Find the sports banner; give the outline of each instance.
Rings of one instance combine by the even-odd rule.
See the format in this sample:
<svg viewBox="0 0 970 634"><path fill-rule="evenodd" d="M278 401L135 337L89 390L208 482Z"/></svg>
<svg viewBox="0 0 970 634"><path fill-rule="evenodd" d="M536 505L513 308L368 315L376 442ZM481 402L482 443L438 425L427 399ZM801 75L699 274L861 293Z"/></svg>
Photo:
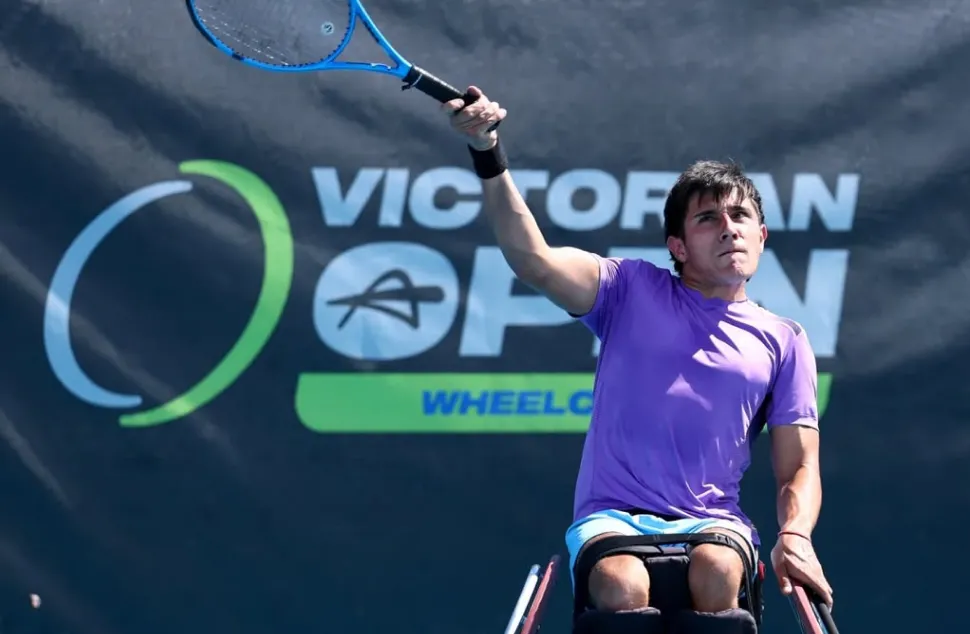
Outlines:
<svg viewBox="0 0 970 634"><path fill-rule="evenodd" d="M0 474L7 504L0 526L0 624L40 631L170 633L300 631L494 632L504 625L529 565L563 549L575 475L589 417L598 344L587 329L513 277L487 225L467 151L434 102L379 75L271 73L239 65L198 38L181 4L112 3L17 3L0 10L0 121L5 157L0 194L0 298L4 359L0 389ZM962 172L967 22L955 2L784 5L657 2L429 2L368 2L370 16L406 55L462 88L474 82L510 111L502 130L515 178L549 242L671 266L661 227L664 194L682 169L699 158L738 159L762 194L769 237L750 297L805 327L818 360L825 496L816 544L836 594L836 619L847 630L920 630L923 612L886 606L931 605L940 628L961 624L952 583L887 584L911 573L930 580L962 559L924 530L931 508L956 523L970 513L957 484L968 477L962 359L967 345L964 245L970 237L963 207L970 191ZM758 443L741 502L769 540L776 522L768 439ZM767 630L795 634L797 626L769 575ZM547 629L568 631L569 582L562 577L545 620ZM908 573L889 554L905 547L921 554Z"/></svg>
<svg viewBox="0 0 970 634"><path fill-rule="evenodd" d="M312 200L292 199L304 212L319 204L318 228L302 217L303 232L296 233L278 194L252 170L226 161L196 160L182 163L174 176L128 192L92 217L61 255L45 297L44 346L50 368L65 390L92 407L118 411L121 426L152 426L188 416L231 388L283 326L297 321L313 330L299 344L318 352L291 380L295 414L303 426L316 431L373 432L583 432L588 421L597 340L563 311L518 283L480 218L480 184L467 167L449 166L411 175L406 170L366 167L341 175L335 167L311 166L304 175L316 194ZM200 367L199 380L148 409L129 411L145 402L132 373L120 369L118 380L134 384L131 394L110 390L96 382L80 365L70 330L86 298L76 292L82 276L110 277L118 264L99 254L100 245L122 241L129 217L151 227L151 212L181 209L193 195L223 196L218 209L235 216L259 238L250 253L252 274L235 273L233 289L256 297L233 303L246 322L220 320L207 324L223 351L212 345L211 368ZM849 257L843 234L851 231L858 203L859 174L839 174L832 192L819 173L794 173L789 203L784 212L772 174L754 174L764 195L768 231L807 247L801 293L771 246L751 287L751 299L806 326L820 364L820 406L824 413L832 383ZM549 229L575 232L573 243L610 255L641 258L672 269L667 247L641 246L644 235L659 241L663 196L677 173L631 171L619 178L601 169L577 168L551 178L547 169L516 173L520 189L531 197ZM302 306L292 300L297 245L370 230L374 239L337 250L325 261ZM175 292L154 310L177 312L170 303L184 300ZM585 194L593 199L588 209L578 209L572 199ZM451 191L466 194L451 203L434 202ZM190 278L194 263L170 261ZM142 305L152 305L158 295L148 292ZM145 337L130 327L136 347ZM807 232L812 217L821 230Z"/></svg>

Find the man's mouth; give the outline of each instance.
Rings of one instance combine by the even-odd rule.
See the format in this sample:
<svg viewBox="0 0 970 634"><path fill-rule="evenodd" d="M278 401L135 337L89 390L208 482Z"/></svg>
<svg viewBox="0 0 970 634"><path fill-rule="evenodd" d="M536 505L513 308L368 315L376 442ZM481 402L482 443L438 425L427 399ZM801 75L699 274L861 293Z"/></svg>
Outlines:
<svg viewBox="0 0 970 634"><path fill-rule="evenodd" d="M742 249L738 248L733 248L735 249L730 249L726 251L719 254L719 257L726 255L737 253L741 253L742 254L746 252Z"/></svg>

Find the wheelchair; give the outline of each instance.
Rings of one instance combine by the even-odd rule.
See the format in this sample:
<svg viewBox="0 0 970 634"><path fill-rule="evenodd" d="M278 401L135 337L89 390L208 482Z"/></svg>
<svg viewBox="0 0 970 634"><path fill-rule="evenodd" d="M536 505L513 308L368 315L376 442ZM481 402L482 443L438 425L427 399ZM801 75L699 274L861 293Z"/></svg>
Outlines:
<svg viewBox="0 0 970 634"><path fill-rule="evenodd" d="M572 616L572 634L761 634L765 566L761 560L751 561L751 554L736 541L720 533L683 534L639 536L612 536L601 539L588 546L576 561L573 572L576 580ZM714 614L693 611L687 576L690 552L700 544L717 544L734 549L746 565L739 596L739 607ZM650 606L642 610L618 612L598 610L590 604L586 581L595 563L606 556L628 553L642 559L651 577ZM534 634L539 630L541 616L559 566L559 555L552 557L543 570L533 564L504 634ZM803 634L839 634L826 605L816 595L797 585L790 601Z"/></svg>
<svg viewBox="0 0 970 634"><path fill-rule="evenodd" d="M576 588L573 611L573 634L579 634L731 634L758 634L763 606L761 592L765 566L760 561L752 563L750 554L734 539L720 533L698 533L639 536L635 537L617 536L603 538L587 547L577 560L575 568ZM700 613L691 609L691 598L688 583L688 567L690 552L700 544L717 544L734 549L746 565L739 597L739 608L713 614ZM586 581L595 563L606 556L627 554L639 557L644 563L651 577L650 607L638 611L612 612L597 610L589 604Z"/></svg>

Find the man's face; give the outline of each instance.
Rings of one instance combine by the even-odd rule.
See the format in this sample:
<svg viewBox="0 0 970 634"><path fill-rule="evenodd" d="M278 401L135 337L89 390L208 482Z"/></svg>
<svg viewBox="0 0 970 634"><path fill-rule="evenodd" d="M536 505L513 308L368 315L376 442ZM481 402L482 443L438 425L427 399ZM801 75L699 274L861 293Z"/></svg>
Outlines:
<svg viewBox="0 0 970 634"><path fill-rule="evenodd" d="M694 196L689 202L684 225L684 240L672 236L668 241L668 248L684 264L684 276L717 285L737 284L751 277L756 271L767 235L767 229L759 220L755 206L750 199L741 200L736 192L729 196L723 196L718 203L710 194L703 197Z"/></svg>

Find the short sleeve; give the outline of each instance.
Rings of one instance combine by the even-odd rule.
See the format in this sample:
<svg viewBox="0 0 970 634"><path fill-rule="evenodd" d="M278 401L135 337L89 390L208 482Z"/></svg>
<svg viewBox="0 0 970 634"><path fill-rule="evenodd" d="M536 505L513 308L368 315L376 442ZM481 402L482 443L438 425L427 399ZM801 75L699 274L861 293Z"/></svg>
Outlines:
<svg viewBox="0 0 970 634"><path fill-rule="evenodd" d="M786 425L801 425L818 429L817 380L817 369L815 356L806 333L804 329L795 324L795 336L781 360L772 391L772 397L766 413L766 420L768 428Z"/></svg>
<svg viewBox="0 0 970 634"><path fill-rule="evenodd" d="M608 331L611 317L623 299L628 281L630 261L623 258L611 257L603 257L596 254L592 255L599 261L599 282L596 298L591 309L583 315L573 315L598 337L602 342Z"/></svg>

